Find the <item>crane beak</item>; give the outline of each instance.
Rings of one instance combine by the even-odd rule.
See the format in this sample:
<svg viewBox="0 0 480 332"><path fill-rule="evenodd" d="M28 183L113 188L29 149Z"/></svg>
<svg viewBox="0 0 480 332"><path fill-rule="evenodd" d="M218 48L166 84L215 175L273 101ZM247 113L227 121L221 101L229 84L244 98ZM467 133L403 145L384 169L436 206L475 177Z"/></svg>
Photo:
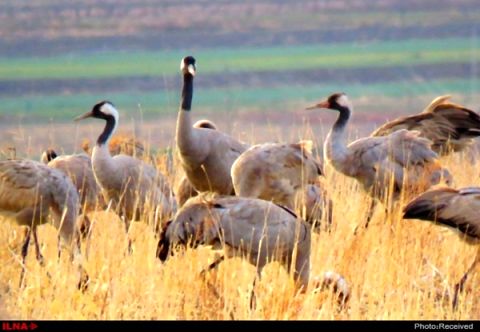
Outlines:
<svg viewBox="0 0 480 332"><path fill-rule="evenodd" d="M189 66L188 64L187 71L193 76L195 76L196 72L196 68L195 65L191 64Z"/></svg>
<svg viewBox="0 0 480 332"><path fill-rule="evenodd" d="M74 117L74 121L79 121L89 117L93 117L93 112L91 111L88 112L75 118Z"/></svg>
<svg viewBox="0 0 480 332"><path fill-rule="evenodd" d="M321 102L311 106L307 107L306 110L321 109L328 109L330 108L330 104L329 104L328 100L325 100Z"/></svg>

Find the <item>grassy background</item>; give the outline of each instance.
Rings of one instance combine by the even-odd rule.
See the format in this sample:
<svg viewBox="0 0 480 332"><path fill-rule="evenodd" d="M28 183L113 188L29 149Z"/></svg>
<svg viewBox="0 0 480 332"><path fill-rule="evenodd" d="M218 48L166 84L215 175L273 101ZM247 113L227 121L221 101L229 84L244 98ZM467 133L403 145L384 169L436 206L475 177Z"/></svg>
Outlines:
<svg viewBox="0 0 480 332"><path fill-rule="evenodd" d="M4 0L0 5L0 152L38 160L42 150L50 146L65 153L77 152L84 137L94 142L104 123L95 120L73 123L71 118L89 110L96 101L110 99L121 111L120 130L147 140L154 151L172 151L180 90L179 60L189 53L198 59L198 75L195 81L194 119L207 117L215 121L220 129L250 143L312 139L319 151L335 115L328 112L303 112L304 107L337 90L349 94L355 106L351 139L367 134L377 125L396 116L420 112L436 95L453 94L453 101L479 111L480 8L477 0L378 0L360 1L338 0L261 0L193 1L121 0L115 1L83 0L73 3L57 0ZM312 278L332 269L344 275L353 292L348 307L340 311L330 293L309 291L304 295L295 294L286 272L275 263L268 266L257 288L258 310L250 311L248 307L250 286L255 273L254 268L241 259L228 260L209 279L221 297L216 297L198 274L215 255L207 248L177 256L163 265L155 258L156 238L144 222L135 223L131 233L135 245L132 256L125 253L127 239L119 218L110 212L98 211L91 214L94 226L91 240L83 244L85 266L92 282L86 294L76 290L77 272L65 255L57 260L57 232L50 224L39 228L39 237L47 266L40 268L31 252L27 264L27 287L17 288L20 269L19 254L23 232L15 224L2 222L0 229L0 317L27 319L420 319L480 319L479 274L472 274L457 311L451 310L448 294L472 260L475 249L462 242L454 233L427 223L400 219L401 201L389 217L378 208L368 231L353 236L353 228L363 221L369 201L354 181L326 168L325 186L334 203L333 230L315 234L312 240ZM468 155L456 155L442 160L455 178L455 187L480 185L479 161ZM166 175L176 184L181 175L178 166Z"/></svg>
<svg viewBox="0 0 480 332"><path fill-rule="evenodd" d="M134 223L130 232L133 243L133 254L127 254L127 240L121 220L113 212L97 211L90 214L93 225L92 237L82 244L84 256L83 264L90 277L89 289L83 293L76 288L79 276L76 267L69 262L67 253L57 260L57 230L50 225L39 226L39 237L46 264L43 268L37 263L32 247L26 265L26 287L18 288L21 267L19 257L23 233L20 228L12 223L3 223L0 229L0 260L3 264L0 274L0 299L9 318L18 319L269 319L374 320L447 320L480 319L480 281L478 272L472 274L460 299L458 310L453 311L450 304L453 287L472 261L476 248L465 243L453 232L426 222L400 219L401 208L408 199L399 202L395 210L388 216L378 207L367 230L354 234L355 227L363 221L370 202L356 182L327 167L325 183L327 191L334 202L332 230L313 234L311 256L311 278L320 277L327 271L335 271L344 276L351 290L351 297L346 308L339 308L332 293L327 291L317 292L312 283L305 294L296 294L286 271L277 262L267 265L256 287L257 309L249 310L250 291L255 272L254 266L239 258L225 260L217 271L207 275L208 283L198 275L214 258L215 252L205 247L174 256L163 265L155 256L157 242L150 227L143 222ZM455 176L456 186L480 185L479 162L471 162L468 156L458 154L441 160ZM180 179L179 166L167 174L173 184ZM304 133L310 132L311 128L302 127ZM313 138L304 134L303 138Z"/></svg>

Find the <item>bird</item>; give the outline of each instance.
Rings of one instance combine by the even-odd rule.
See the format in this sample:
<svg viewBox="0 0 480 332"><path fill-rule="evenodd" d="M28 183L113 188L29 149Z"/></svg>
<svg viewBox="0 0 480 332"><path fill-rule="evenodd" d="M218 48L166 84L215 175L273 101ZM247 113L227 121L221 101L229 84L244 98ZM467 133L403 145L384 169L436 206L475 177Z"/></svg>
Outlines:
<svg viewBox="0 0 480 332"><path fill-rule="evenodd" d="M399 118L386 123L374 131L370 136L386 136L400 129L415 130L420 132L421 136L426 138L432 141L432 149L436 152L443 155L450 153L452 151L462 151L473 142L473 138L480 136L480 115L473 111L461 105L450 102L451 95L444 95L436 98L419 114Z"/></svg>
<svg viewBox="0 0 480 332"><path fill-rule="evenodd" d="M312 155L312 141L301 141L297 143L290 144L286 143L267 143L255 145L251 147L240 155L232 165L231 174L236 195L243 197L247 197L258 198L271 201L277 204L285 206L294 211L295 207L295 199L297 192L303 190L307 184L313 184L322 173L322 166Z"/></svg>
<svg viewBox="0 0 480 332"><path fill-rule="evenodd" d="M217 130L217 125L213 122L210 120L206 119L202 119L197 121L193 124L194 129L195 128L202 128L214 130Z"/></svg>
<svg viewBox="0 0 480 332"><path fill-rule="evenodd" d="M189 199L198 195L198 193L185 175L183 175L180 180L175 190L175 196L177 200L178 207L182 207Z"/></svg>
<svg viewBox="0 0 480 332"><path fill-rule="evenodd" d="M230 173L231 167L240 154L246 150L247 146L230 136L218 130L213 130L209 128L196 128L192 126L191 110L193 94L193 82L196 71L196 60L191 56L187 56L181 60L181 70L183 77L183 83L180 108L178 113L176 129L176 146L181 165L188 179L197 192L206 192L210 191L225 195L229 195L233 194L233 185Z"/></svg>
<svg viewBox="0 0 480 332"><path fill-rule="evenodd" d="M50 148L46 149L48 150L43 151L40 160L43 164L47 164L52 160L58 157L58 156L54 149Z"/></svg>
<svg viewBox="0 0 480 332"><path fill-rule="evenodd" d="M177 200L177 203L179 207L183 206L188 199L198 195L198 193L192 185L186 176L187 175L183 175L176 188L175 192L175 196ZM217 130L216 124L211 121L206 119L202 119L197 121L193 126L195 128L204 128L213 130Z"/></svg>
<svg viewBox="0 0 480 332"><path fill-rule="evenodd" d="M163 262L169 257L174 246L189 246L195 247L202 245L224 250L226 257L238 256L247 258L257 269L258 277L266 264L273 260L280 261L287 270L292 269L296 287L304 291L308 285L310 269L310 248L311 234L309 225L300 219L289 209L261 199L219 195L210 193L203 193L191 199L178 211L174 219L166 225L158 242L157 257Z"/></svg>
<svg viewBox="0 0 480 332"><path fill-rule="evenodd" d="M102 205L102 199L100 195L100 189L96 182L92 166L91 158L86 154L60 155L59 157L53 149L49 148L42 153L41 161L50 167L55 168L60 170L70 178L76 187L80 197L82 209L85 212L94 210L98 205Z"/></svg>
<svg viewBox="0 0 480 332"><path fill-rule="evenodd" d="M475 268L480 262L480 187L467 187L456 189L445 187L440 187L428 191L421 194L406 205L403 210L403 218L425 220L434 222L438 225L447 227L456 230L459 235L463 240L472 245L476 245L478 249L471 265L460 280L455 286L453 305L456 308L458 301L458 294L462 291L469 274L473 272Z"/></svg>
<svg viewBox="0 0 480 332"><path fill-rule="evenodd" d="M323 183L317 180L315 183L306 185L303 190L298 191L295 200L296 211L299 211L299 215L306 221L314 226L314 229L319 230L323 225L327 230L333 223L333 201L328 196L328 194L324 187ZM326 220L326 225L322 224L322 220Z"/></svg>
<svg viewBox="0 0 480 332"><path fill-rule="evenodd" d="M31 160L16 160L0 161L0 218L7 220L11 220L19 225L27 227L21 251L22 262L24 267L31 236L33 234L37 260L42 264L44 259L40 251L37 234L37 227L50 221L58 230L60 237L65 245L69 247L77 240L77 246L73 246L73 253L78 256L80 249L79 245L77 220L79 208L79 198L76 188L68 176L59 170L47 166L39 162ZM24 272L23 268L20 280L22 285Z"/></svg>
<svg viewBox="0 0 480 332"><path fill-rule="evenodd" d="M334 93L325 100L306 109L314 109L319 108L339 111L339 116L328 134L324 143L324 160L338 171L347 176L355 178L371 196L378 200L383 201L389 198L390 203L397 201L404 188L406 192L422 192L443 180L448 183L452 180L451 174L438 162L438 154L431 149L432 142L425 138L421 137L419 131L409 131L405 129L398 130L387 136L376 137L364 137L346 145L346 128L353 109L352 104L345 93Z"/></svg>
<svg viewBox="0 0 480 332"><path fill-rule="evenodd" d="M330 288L336 296L337 302L341 307L345 306L349 299L351 294L351 289L349 285L343 276L336 272L332 271L326 271L320 276L315 276L312 281L315 293Z"/></svg>
<svg viewBox="0 0 480 332"><path fill-rule="evenodd" d="M95 178L107 201L112 201L120 216L124 219L127 232L130 220L138 220L143 216L147 216L150 211L154 210L154 224L157 229L158 222L172 214L176 208L176 202L165 177L152 166L136 158L122 154L112 157L108 147L110 140L118 125L119 113L113 104L109 101L101 101L93 106L92 110L74 119L77 121L88 118L93 118L105 120L106 124L103 131L98 138L92 152L92 165Z"/></svg>

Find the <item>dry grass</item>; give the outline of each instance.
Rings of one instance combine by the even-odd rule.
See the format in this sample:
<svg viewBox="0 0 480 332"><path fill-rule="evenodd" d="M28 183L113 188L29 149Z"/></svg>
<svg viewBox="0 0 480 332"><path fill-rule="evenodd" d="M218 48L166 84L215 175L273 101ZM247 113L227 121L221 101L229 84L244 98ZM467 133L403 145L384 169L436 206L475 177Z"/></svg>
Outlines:
<svg viewBox="0 0 480 332"><path fill-rule="evenodd" d="M65 254L58 261L56 230L48 224L39 228L39 237L46 262L45 267L40 267L31 251L27 260L26 286L19 289L21 229L12 223L2 223L0 230L0 302L4 303L5 313L0 311L0 318L6 316L25 319L309 319L343 320L358 319L480 319L480 273L472 275L460 300L458 310L452 311L447 294L470 264L476 249L462 242L454 233L426 222L401 220L400 215L401 203L388 217L378 208L369 228L354 235L354 228L364 221L369 200L355 182L327 168L327 188L334 203L332 231L312 235L311 278L331 269L343 275L351 287L351 297L345 309L339 309L332 293L308 291L304 294L296 294L288 273L275 263L268 265L256 287L256 309L249 308L250 291L255 274L254 266L238 258L228 260L221 264L218 271L208 274L205 280L200 277L200 271L214 259L215 253L208 248L187 251L170 259L163 265L155 256L157 241L149 227L143 223L134 223L130 232L133 242L133 254L127 254L127 240L122 223L114 213L100 211L91 214L93 229L90 239L83 243L84 264L90 278L89 289L83 293L77 289L78 273ZM460 154L445 160L455 178L455 186L480 185L478 166ZM170 174L171 181L178 180L180 172ZM309 127L302 132L313 132Z"/></svg>

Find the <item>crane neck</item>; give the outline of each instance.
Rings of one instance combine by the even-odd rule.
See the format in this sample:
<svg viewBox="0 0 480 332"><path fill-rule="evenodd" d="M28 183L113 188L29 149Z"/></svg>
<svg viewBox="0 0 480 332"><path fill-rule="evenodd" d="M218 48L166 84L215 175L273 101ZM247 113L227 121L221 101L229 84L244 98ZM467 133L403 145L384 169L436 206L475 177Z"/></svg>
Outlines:
<svg viewBox="0 0 480 332"><path fill-rule="evenodd" d="M352 111L348 108L341 107L337 110L339 111L339 115L331 130L330 130L325 141L325 160L329 161L335 168L339 169L343 167L343 164L348 157L349 152L346 141L346 127Z"/></svg>
<svg viewBox="0 0 480 332"><path fill-rule="evenodd" d="M195 135L190 112L191 108L193 93L193 77L190 73L183 74L183 83L181 101L179 113L177 118L176 133L176 142L182 156L183 155L188 155L195 154L195 151L199 150L201 143L196 135Z"/></svg>
<svg viewBox="0 0 480 332"><path fill-rule="evenodd" d="M351 111L349 108L345 107L338 107L339 115L336 121L333 126L333 131L337 131L344 132L348 122L348 119L349 121L351 115Z"/></svg>
<svg viewBox="0 0 480 332"><path fill-rule="evenodd" d="M181 109L185 111L190 111L191 109L192 100L193 96L193 76L189 73L187 73L183 75L183 84L181 100Z"/></svg>
<svg viewBox="0 0 480 332"><path fill-rule="evenodd" d="M97 140L97 145L100 146L108 144L110 140L118 125L118 122L116 118L112 115L107 115L105 116L106 124L103 131Z"/></svg>

